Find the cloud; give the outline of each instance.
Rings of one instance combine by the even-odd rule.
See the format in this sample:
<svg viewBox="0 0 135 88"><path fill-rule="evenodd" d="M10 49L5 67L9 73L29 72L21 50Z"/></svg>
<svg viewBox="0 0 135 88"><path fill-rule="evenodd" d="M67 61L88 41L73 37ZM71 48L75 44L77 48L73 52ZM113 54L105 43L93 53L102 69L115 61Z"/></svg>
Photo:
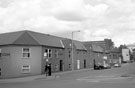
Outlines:
<svg viewBox="0 0 135 88"><path fill-rule="evenodd" d="M109 32L107 29L99 29L95 31L94 31L92 35L92 36L101 37L107 36L111 36L110 30Z"/></svg>
<svg viewBox="0 0 135 88"><path fill-rule="evenodd" d="M125 29L125 32L121 32L117 35L114 37L113 36L113 41L114 41L116 46L119 46L121 44L133 44L134 43L133 39L134 41L135 35L134 37L135 31L134 30L130 31L126 31Z"/></svg>
<svg viewBox="0 0 135 88"><path fill-rule="evenodd" d="M81 15L80 13L76 12L72 11L74 12L70 12L66 11L66 12L63 11L62 13L56 14L56 18L60 20L67 21L82 21L86 19L86 18Z"/></svg>
<svg viewBox="0 0 135 88"><path fill-rule="evenodd" d="M128 34L130 30L132 32L135 28L135 24L134 26L135 20L135 15L134 9L135 11L135 5L134 0L0 0L0 31L3 32L15 31L25 29L36 31L40 32L53 34L58 36L65 37L65 36L70 38L69 36L71 35L71 31L80 30L81 30L81 33L77 33L75 36L75 39L84 40L98 40L111 37L117 44L120 44L119 40L123 43L127 41L123 39L126 39L130 42L135 42L135 41L129 39L135 37L133 33L131 33L131 35L126 38L125 38L126 34L124 34L125 30Z"/></svg>
<svg viewBox="0 0 135 88"><path fill-rule="evenodd" d="M93 6L90 4L84 4L86 3L82 0L66 0L68 1L63 0L62 1L58 6L58 7L54 9L54 13L56 18L60 20L69 21L84 21L90 18L99 16L103 14L108 7L106 4L101 4L94 6Z"/></svg>

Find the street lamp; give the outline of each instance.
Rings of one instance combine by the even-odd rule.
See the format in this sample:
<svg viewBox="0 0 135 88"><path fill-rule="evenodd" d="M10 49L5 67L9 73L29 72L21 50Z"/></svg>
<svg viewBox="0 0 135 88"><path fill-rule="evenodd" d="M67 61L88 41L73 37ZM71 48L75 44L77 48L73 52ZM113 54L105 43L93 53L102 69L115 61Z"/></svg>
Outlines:
<svg viewBox="0 0 135 88"><path fill-rule="evenodd" d="M71 43L72 47L72 71L74 71L74 56L73 53L74 55L73 50L73 36L75 32L80 32L80 30L76 31L72 31L72 45Z"/></svg>

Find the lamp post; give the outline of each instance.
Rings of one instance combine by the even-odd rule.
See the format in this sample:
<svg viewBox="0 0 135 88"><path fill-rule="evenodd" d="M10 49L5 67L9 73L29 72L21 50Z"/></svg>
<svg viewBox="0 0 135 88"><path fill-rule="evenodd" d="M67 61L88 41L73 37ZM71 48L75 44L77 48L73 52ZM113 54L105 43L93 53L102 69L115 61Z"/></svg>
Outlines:
<svg viewBox="0 0 135 88"><path fill-rule="evenodd" d="M73 45L73 36L75 32L80 32L80 30L76 31L72 31L72 45L71 43L72 47L71 45L72 53L72 71L74 71L74 58Z"/></svg>

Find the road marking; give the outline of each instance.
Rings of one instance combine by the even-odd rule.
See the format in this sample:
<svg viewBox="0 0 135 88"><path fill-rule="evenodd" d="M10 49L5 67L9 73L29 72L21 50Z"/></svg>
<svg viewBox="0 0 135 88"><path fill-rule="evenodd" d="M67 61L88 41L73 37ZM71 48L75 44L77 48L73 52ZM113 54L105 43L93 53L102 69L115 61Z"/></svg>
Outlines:
<svg viewBox="0 0 135 88"><path fill-rule="evenodd" d="M76 80L80 81L91 82L98 82L103 81L114 80L118 80L122 79L133 78L131 77L124 77L110 76L97 76L91 77L93 76L87 76L89 77L84 77Z"/></svg>

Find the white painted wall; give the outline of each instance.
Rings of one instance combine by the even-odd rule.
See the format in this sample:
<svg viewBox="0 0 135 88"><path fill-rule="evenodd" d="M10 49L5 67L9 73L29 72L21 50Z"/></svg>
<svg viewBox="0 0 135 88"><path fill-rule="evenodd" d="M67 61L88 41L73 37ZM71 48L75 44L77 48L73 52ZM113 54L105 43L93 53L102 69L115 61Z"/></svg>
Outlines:
<svg viewBox="0 0 135 88"><path fill-rule="evenodd" d="M123 61L129 61L130 60L129 49L122 49L122 51Z"/></svg>

